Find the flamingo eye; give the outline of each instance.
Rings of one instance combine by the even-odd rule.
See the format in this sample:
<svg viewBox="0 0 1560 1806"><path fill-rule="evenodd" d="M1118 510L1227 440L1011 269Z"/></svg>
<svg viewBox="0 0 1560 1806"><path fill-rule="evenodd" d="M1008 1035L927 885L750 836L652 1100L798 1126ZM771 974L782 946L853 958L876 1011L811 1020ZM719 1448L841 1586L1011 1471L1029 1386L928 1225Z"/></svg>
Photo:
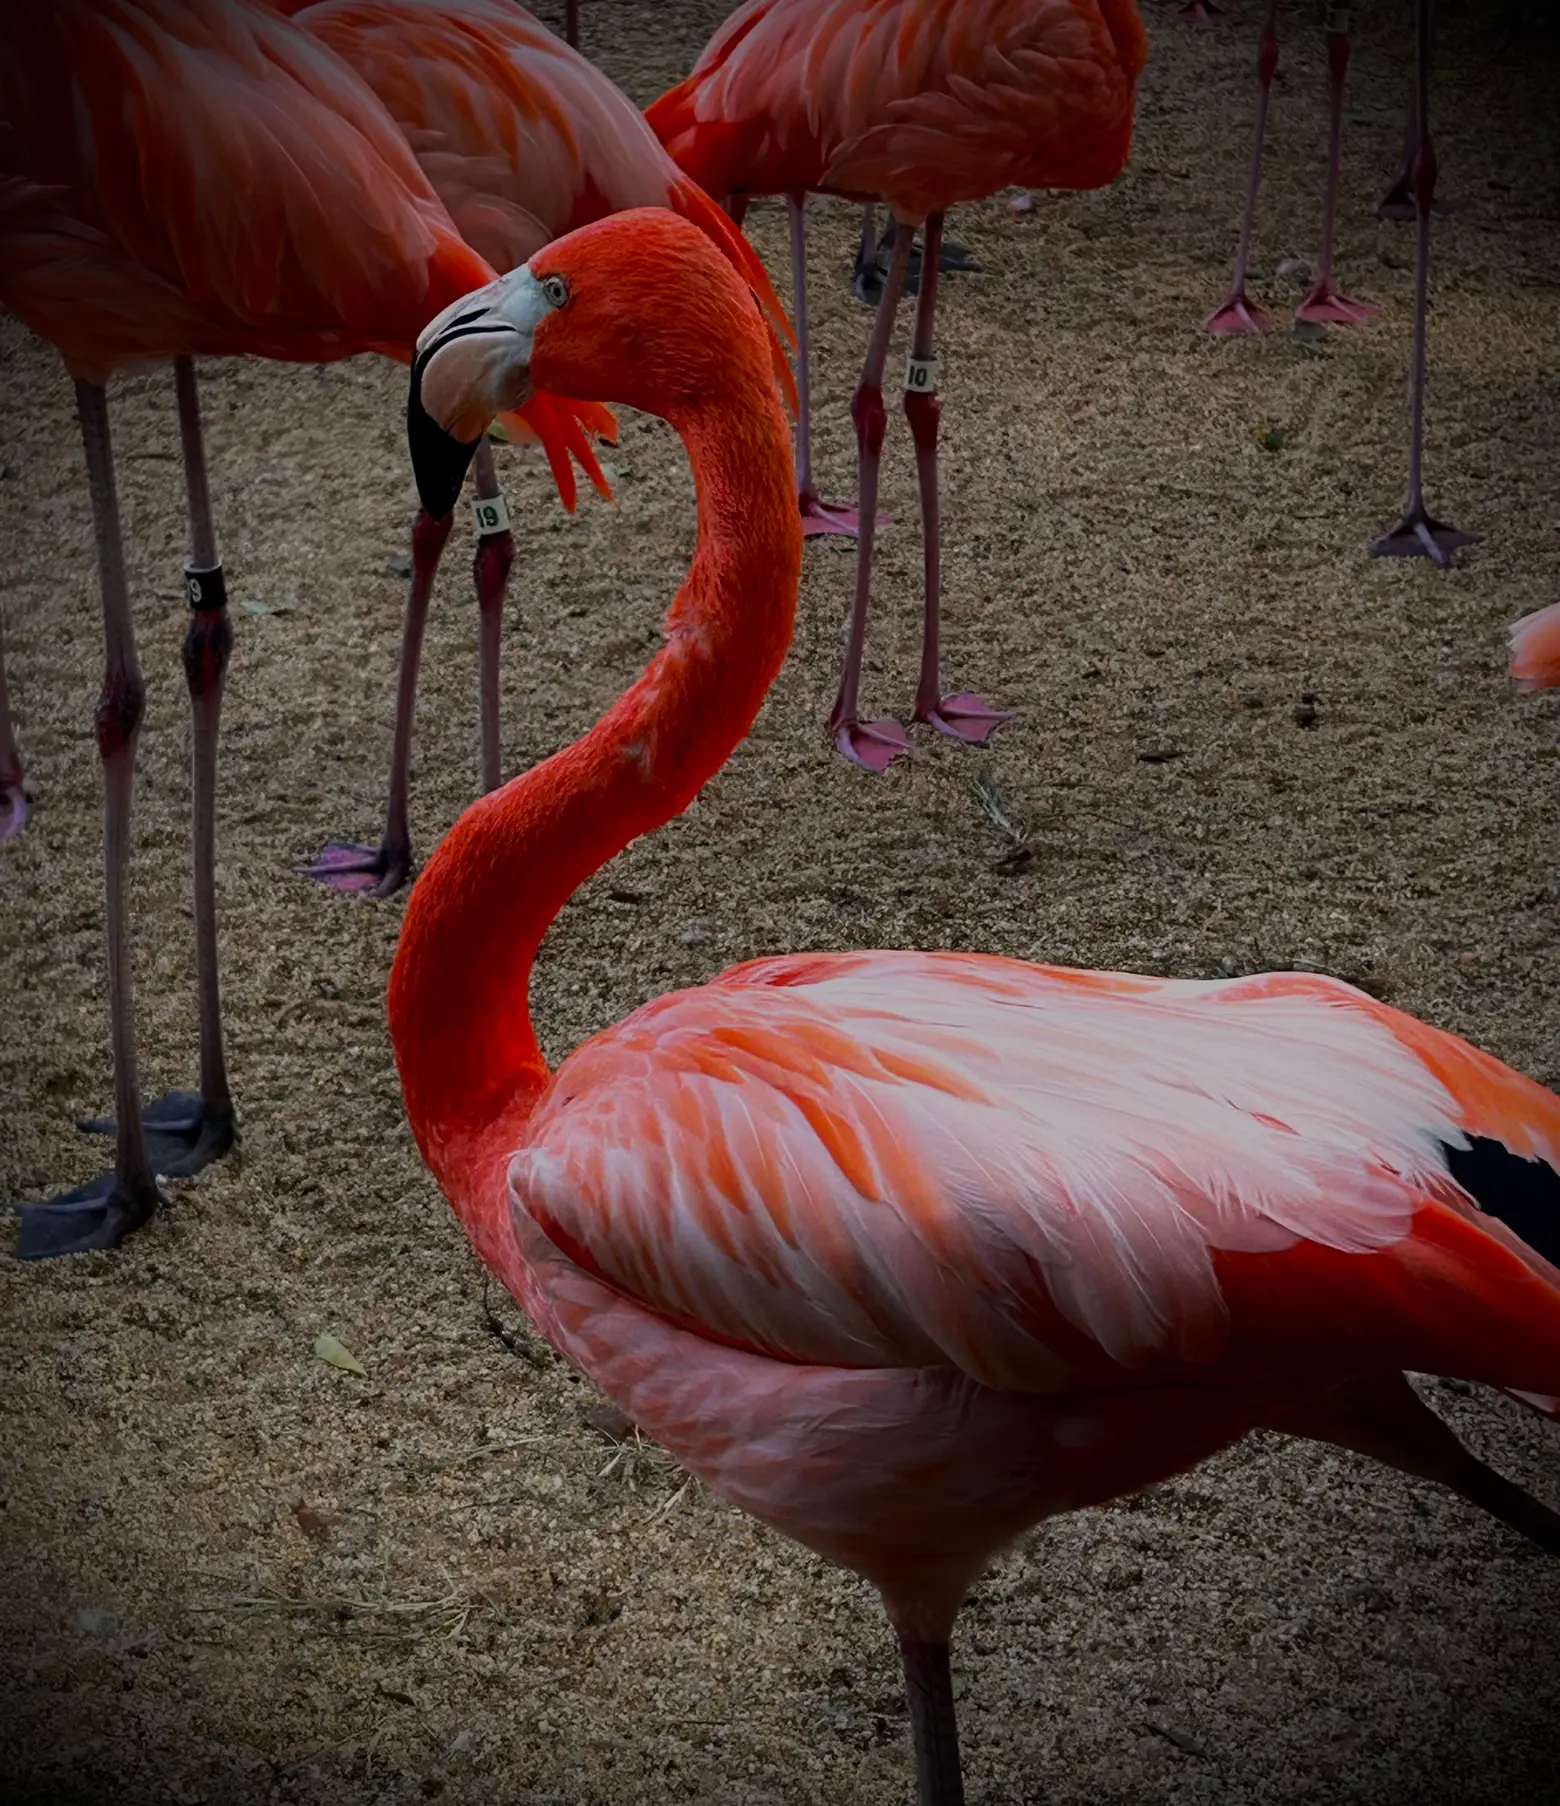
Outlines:
<svg viewBox="0 0 1560 1806"><path fill-rule="evenodd" d="M563 307L569 299L569 287L565 278L557 274L551 274L542 278L540 285L542 292L550 306L556 309Z"/></svg>

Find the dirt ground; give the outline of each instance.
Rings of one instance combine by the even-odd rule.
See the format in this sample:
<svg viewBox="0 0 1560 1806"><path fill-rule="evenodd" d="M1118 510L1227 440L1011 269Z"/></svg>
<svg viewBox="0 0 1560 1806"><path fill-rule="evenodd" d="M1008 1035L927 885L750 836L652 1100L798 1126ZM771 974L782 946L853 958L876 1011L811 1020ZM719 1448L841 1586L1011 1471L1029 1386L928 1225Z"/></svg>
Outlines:
<svg viewBox="0 0 1560 1806"><path fill-rule="evenodd" d="M943 290L948 675L1022 712L987 752L934 743L884 780L849 769L824 742L852 565L839 543L808 551L797 646L753 735L690 813L590 883L548 939L534 995L540 1033L554 1057L649 996L765 951L939 945L1200 977L1287 964L1334 970L1560 1084L1556 709L1506 684L1504 625L1555 596L1560 569L1560 289L1553 55L1494 44L1448 3L1435 101L1446 192L1463 204L1435 235L1429 468L1432 507L1485 537L1450 573L1364 555L1402 502L1412 236L1367 211L1397 161L1405 80L1401 4L1357 8L1339 267L1385 318L1317 342L1210 343L1194 327L1225 285L1248 142L1257 0L1189 32L1156 0L1132 171L1109 192L965 208L952 228L985 266ZM121 1253L27 1268L0 1259L0 1790L9 1802L450 1802L900 1803L911 1793L907 1728L887 1631L868 1589L738 1517L647 1445L613 1443L587 1388L550 1358L480 1271L404 1128L381 1008L401 907L335 899L293 873L326 837L378 832L411 497L399 370L363 360L322 371L229 362L202 369L214 489L237 626L223 738L219 884L227 1025L245 1144ZM1342 1455L1275 1439L1247 1444L1144 1499L1041 1528L978 1589L955 1649L972 1803L1526 1802L1552 1798L1560 1751L1560 1574L1452 1498ZM93 709L101 650L79 441L58 358L0 321L0 579L19 732L38 795L28 832L0 856L0 1198L34 1197L92 1175L102 1152L71 1125L110 1102ZM560 513L538 460L510 454L505 482L522 529L505 648L505 769L520 770L581 731L642 664L692 542L687 467L660 425L626 418L613 506ZM115 383L112 401L131 575L150 694L136 789L135 949L147 1094L194 1077L186 704L179 659L185 534L172 383L165 371ZM1288 6L1256 260L1260 295L1287 311L1303 291L1278 263L1315 252L1326 89L1314 6ZM429 637L418 729L413 828L425 852L475 792L475 622L459 529ZM812 233L821 473L844 496L855 465L847 408L869 321L845 290L856 216L820 201ZM915 681L920 556L908 435L892 415L867 704L903 710ZM586 48L642 102L685 68L724 10L719 0L585 0ZM1555 1503L1560 1444L1508 1401L1438 1383L1429 1395L1481 1453ZM783 287L783 213L762 203L750 226ZM364 1378L315 1358L322 1332L356 1352Z"/></svg>

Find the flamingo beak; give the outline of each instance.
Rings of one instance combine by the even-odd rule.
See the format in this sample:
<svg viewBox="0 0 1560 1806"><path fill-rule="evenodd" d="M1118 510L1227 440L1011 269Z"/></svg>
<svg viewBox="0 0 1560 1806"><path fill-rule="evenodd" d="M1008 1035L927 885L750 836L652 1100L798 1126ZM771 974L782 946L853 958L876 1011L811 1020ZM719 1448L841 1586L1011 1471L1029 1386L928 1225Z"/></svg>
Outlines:
<svg viewBox="0 0 1560 1806"><path fill-rule="evenodd" d="M534 329L548 306L529 270L523 267L454 303L428 324L419 339L411 373L407 412L408 444L421 506L435 519L447 518L459 496L468 468L487 425L499 413L521 407L531 394L530 367Z"/></svg>

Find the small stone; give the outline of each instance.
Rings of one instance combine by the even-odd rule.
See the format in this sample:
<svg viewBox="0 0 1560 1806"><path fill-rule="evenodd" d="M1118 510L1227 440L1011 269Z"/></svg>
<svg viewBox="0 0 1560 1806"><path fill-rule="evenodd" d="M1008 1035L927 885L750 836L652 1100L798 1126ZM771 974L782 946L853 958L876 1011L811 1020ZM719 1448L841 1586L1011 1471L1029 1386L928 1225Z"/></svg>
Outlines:
<svg viewBox="0 0 1560 1806"><path fill-rule="evenodd" d="M390 574L397 577L406 578L410 576L412 568L412 561L408 554L399 552L390 555L387 561L387 568Z"/></svg>
<svg viewBox="0 0 1560 1806"><path fill-rule="evenodd" d="M1026 190L1013 197L1008 203L1010 211L1016 214L1027 214L1034 211L1035 203L1033 195Z"/></svg>
<svg viewBox="0 0 1560 1806"><path fill-rule="evenodd" d="M1310 282L1312 272L1310 264L1304 259L1290 257L1282 259L1277 263L1275 274L1278 280L1304 285Z"/></svg>

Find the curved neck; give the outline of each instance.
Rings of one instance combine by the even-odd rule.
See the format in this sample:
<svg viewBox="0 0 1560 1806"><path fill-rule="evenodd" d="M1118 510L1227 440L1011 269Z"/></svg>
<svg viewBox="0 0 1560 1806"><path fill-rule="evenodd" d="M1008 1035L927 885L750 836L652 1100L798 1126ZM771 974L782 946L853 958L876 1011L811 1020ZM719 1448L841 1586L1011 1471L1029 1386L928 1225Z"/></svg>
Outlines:
<svg viewBox="0 0 1560 1806"><path fill-rule="evenodd" d="M736 367L721 400L669 417L684 441L696 481L699 533L693 565L666 618L666 643L643 674L586 736L467 810L431 858L409 901L387 999L390 1029L410 1122L427 1163L441 1180L494 1121L526 1110L549 1078L529 1017L529 976L541 938L573 891L632 841L678 815L744 737L786 653L793 625L802 550L786 423L767 374Z"/></svg>

